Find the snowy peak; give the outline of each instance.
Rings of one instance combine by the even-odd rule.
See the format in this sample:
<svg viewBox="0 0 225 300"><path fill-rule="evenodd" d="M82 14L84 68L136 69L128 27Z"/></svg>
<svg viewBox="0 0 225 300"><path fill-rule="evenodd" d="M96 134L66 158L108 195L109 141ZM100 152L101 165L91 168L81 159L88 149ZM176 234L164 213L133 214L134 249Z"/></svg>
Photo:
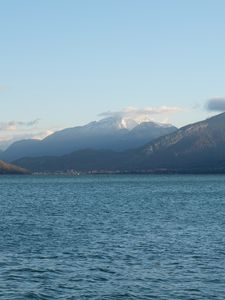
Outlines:
<svg viewBox="0 0 225 300"><path fill-rule="evenodd" d="M172 128L176 128L176 127L170 124L159 123L150 121L151 122L143 122L137 125L134 129L135 130L141 130L139 129L146 130L150 130L163 129Z"/></svg>
<svg viewBox="0 0 225 300"><path fill-rule="evenodd" d="M121 119L121 127L122 125L124 129L125 128L129 130L131 130L137 126L138 124L135 120L126 118L122 118L124 119Z"/></svg>
<svg viewBox="0 0 225 300"><path fill-rule="evenodd" d="M88 124L84 126L87 129L95 131L98 130L103 131L101 130L108 131L112 131L124 129L131 130L137 126L139 124L134 120L126 118L122 118L108 117L110 118L105 118L99 121L95 121Z"/></svg>
<svg viewBox="0 0 225 300"><path fill-rule="evenodd" d="M137 127L149 128L166 128L173 127L173 126L169 124L159 123L147 120L136 120L131 118L115 117L108 117L110 118L106 118L99 120L101 121L96 121L89 123L83 127L87 130L94 131L115 131L119 130L124 129L131 131Z"/></svg>

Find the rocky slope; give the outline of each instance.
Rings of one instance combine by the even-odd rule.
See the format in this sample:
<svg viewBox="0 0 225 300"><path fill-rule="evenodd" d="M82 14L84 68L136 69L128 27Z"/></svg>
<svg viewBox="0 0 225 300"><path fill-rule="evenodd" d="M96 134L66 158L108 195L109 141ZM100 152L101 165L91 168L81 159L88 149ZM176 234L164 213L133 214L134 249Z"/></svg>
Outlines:
<svg viewBox="0 0 225 300"><path fill-rule="evenodd" d="M212 169L223 170L225 167L225 112L209 119L183 127L176 132L156 140L136 152L134 158L136 168L151 169L161 168L174 169L189 169L196 170L200 169L203 170Z"/></svg>
<svg viewBox="0 0 225 300"><path fill-rule="evenodd" d="M25 174L29 174L29 171L23 168L10 164L8 164L2 161L0 161L0 175L7 175L12 174L16 175L19 174L17 175L21 174L19 175Z"/></svg>

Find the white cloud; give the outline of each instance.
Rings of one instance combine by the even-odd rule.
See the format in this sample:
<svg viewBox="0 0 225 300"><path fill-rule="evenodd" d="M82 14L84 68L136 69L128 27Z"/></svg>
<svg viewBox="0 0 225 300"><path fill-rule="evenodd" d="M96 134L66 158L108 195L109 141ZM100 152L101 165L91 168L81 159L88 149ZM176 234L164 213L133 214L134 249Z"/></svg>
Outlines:
<svg viewBox="0 0 225 300"><path fill-rule="evenodd" d="M37 133L32 136L33 139L36 139L41 140L50 135L54 133L55 132L51 130L47 130L45 131L44 131Z"/></svg>
<svg viewBox="0 0 225 300"><path fill-rule="evenodd" d="M14 133L11 135L6 135L8 136L2 135L0 135L0 149L3 150L4 150L10 146L14 142L26 139L36 139L41 140L53 133L55 132L51 130L45 130L47 131L43 131L34 133Z"/></svg>
<svg viewBox="0 0 225 300"><path fill-rule="evenodd" d="M120 111L114 111L116 112L109 111L99 114L100 117L105 117L131 118L137 120L141 119L142 120L152 120L153 115L158 115L175 113L184 111L184 109L180 107L172 106L162 106L160 107L148 107L144 108L128 107Z"/></svg>
<svg viewBox="0 0 225 300"><path fill-rule="evenodd" d="M14 142L25 139L38 139L40 140L53 133L53 131L51 130L46 130L40 129L38 125L39 125L40 119L33 119L35 120L27 121L28 122L20 121L16 121L0 122L0 149L5 149Z"/></svg>
<svg viewBox="0 0 225 300"><path fill-rule="evenodd" d="M206 108L209 112L210 111L225 112L225 97L214 97L216 98L209 99L206 104Z"/></svg>
<svg viewBox="0 0 225 300"><path fill-rule="evenodd" d="M21 128L27 128L32 127L38 124L40 120L38 119L33 120L28 122L18 121L1 122L0 123L0 131L15 131Z"/></svg>

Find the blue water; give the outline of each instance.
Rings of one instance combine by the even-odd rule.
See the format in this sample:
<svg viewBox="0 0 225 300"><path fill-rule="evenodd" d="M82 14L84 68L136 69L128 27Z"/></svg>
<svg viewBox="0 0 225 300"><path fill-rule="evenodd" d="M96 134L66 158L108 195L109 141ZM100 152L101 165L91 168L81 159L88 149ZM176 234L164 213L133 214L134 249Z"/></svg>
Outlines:
<svg viewBox="0 0 225 300"><path fill-rule="evenodd" d="M225 176L119 176L101 176L56 177L6 176L0 177L0 300L41 299L90 299L106 300L153 299L174 300L225 299Z"/></svg>

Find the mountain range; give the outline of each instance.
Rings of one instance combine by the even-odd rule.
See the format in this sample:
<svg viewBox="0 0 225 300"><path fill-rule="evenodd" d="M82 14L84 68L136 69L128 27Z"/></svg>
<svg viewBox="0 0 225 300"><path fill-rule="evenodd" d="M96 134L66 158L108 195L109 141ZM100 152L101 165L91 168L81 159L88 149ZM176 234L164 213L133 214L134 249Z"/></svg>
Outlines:
<svg viewBox="0 0 225 300"><path fill-rule="evenodd" d="M147 121L138 123L132 119L117 117L110 117L98 121L92 122L86 125L69 128L56 132L41 140L29 139L16 142L11 145L4 151L0 155L0 159L9 162L25 157L56 156L60 156L68 154L76 150L92 149L95 150L106 150L123 151L129 149L134 149L140 147L149 142L161 136L168 134L177 130L175 126Z"/></svg>
<svg viewBox="0 0 225 300"><path fill-rule="evenodd" d="M135 153L134 158L137 162L136 167L141 169L142 168L159 169L163 168L168 169L200 171L218 171L225 172L225 113L223 113L203 121L188 125L178 130L178 131L160 138L145 146Z"/></svg>
<svg viewBox="0 0 225 300"><path fill-rule="evenodd" d="M30 158L29 157L17 160L13 163L33 171L41 172L50 171L48 172L64 171L71 169L82 172L94 171L95 172L105 172L107 171L118 172L195 172L205 173L216 172L225 173L225 112L209 119L185 126L173 132L155 139L147 144L136 149L132 149L119 152L103 149L99 150L93 149L79 150L59 157L55 156L49 156Z"/></svg>

